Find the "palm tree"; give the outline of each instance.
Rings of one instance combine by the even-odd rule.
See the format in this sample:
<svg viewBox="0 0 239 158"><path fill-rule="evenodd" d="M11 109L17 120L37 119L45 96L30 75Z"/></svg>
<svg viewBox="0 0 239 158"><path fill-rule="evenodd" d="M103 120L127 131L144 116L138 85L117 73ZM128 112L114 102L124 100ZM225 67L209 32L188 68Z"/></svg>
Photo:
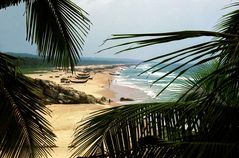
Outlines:
<svg viewBox="0 0 239 158"><path fill-rule="evenodd" d="M33 80L21 74L17 64L17 59L4 53L0 53L0 120L0 157L13 158L18 158L47 157L50 153L51 147L54 147L55 136L51 129L50 123L42 116L48 114L49 116L50 112L46 107L41 95L41 91ZM26 39L32 43L37 43L39 55L43 57L49 62L53 63L54 65L67 68L70 67L72 71L80 56L84 39L89 29L90 22L87 17L87 13L78 6L69 0L0 0L0 9L1 9L21 3L25 3L26 26L27 34Z"/></svg>
<svg viewBox="0 0 239 158"><path fill-rule="evenodd" d="M139 34L125 34L115 35L106 41L125 39L131 41L104 49L101 51L120 47L124 47L118 53L158 44L192 38L203 37L212 37L212 39L186 48L152 58L143 62L144 63L161 60L159 63L148 69L154 73L162 70L174 64L187 59L187 61L173 69L153 83L156 83L167 76L176 71L180 71L176 77L159 93L159 95L172 83L178 78L190 70L195 69L203 69L192 75L195 80L189 80L183 84L184 90L180 98L176 101L127 105L102 110L95 113L81 123L76 130L74 139L71 145L74 147L75 151L72 157L84 152L84 157L98 156L107 157L214 157L237 157L239 154L239 105L238 95L239 85L239 57L238 53L239 35L239 9L235 10L224 16L218 25L218 31L186 31L163 33ZM231 5L230 7L239 7L238 2Z"/></svg>

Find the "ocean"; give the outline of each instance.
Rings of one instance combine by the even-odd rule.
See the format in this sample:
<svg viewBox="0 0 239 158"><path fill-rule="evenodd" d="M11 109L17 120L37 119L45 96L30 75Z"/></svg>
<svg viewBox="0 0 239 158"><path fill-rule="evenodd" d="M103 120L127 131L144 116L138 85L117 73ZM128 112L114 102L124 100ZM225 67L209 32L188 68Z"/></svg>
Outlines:
<svg viewBox="0 0 239 158"><path fill-rule="evenodd" d="M135 102L147 102L170 101L175 100L179 97L181 90L182 92L181 86L182 88L181 84L186 80L187 74L178 78L175 82L170 85L164 92L159 95L158 95L161 90L173 79L178 75L178 71L171 74L159 81L153 84L152 83L156 80L164 75L171 70L177 66L177 65L170 66L169 68L162 70L159 72L152 73L152 70L139 75L142 72L153 66L156 63L146 63L138 66L131 66L122 68L122 69L119 76L115 76L115 79L111 87L117 94L117 98L124 97L126 97L131 98L135 100ZM127 91L130 87L131 91Z"/></svg>

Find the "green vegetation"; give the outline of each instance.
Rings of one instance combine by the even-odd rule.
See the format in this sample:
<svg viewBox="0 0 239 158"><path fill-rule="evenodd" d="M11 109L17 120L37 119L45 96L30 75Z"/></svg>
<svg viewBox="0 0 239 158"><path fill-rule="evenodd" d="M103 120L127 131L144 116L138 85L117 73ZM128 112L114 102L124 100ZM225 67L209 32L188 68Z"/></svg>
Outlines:
<svg viewBox="0 0 239 158"><path fill-rule="evenodd" d="M177 77L172 80L159 94L163 91L179 77L190 70L194 69L195 71L187 81L182 84L182 93L180 98L176 101L127 105L106 109L96 112L81 123L76 130L75 137L71 145L76 149L72 157L76 156L83 152L85 157L95 156L100 157L180 157L200 158L238 157L239 153L239 65L239 57L238 53L239 35L239 25L238 21L239 15L238 2L231 5L235 10L224 16L218 25L218 31L187 31L163 33L139 34L127 34L115 35L107 41L123 39L130 40L125 43L104 49L104 50L127 46L127 48L123 48L118 53L158 44L192 38L205 37L212 37L212 39L163 55L155 57L143 62L160 61L150 68L154 73L166 68L173 64L185 61L154 82L155 84L168 75L176 71L180 71Z"/></svg>
<svg viewBox="0 0 239 158"><path fill-rule="evenodd" d="M45 67L52 67L53 65L49 63L44 62L44 59L36 55L25 53L16 53L9 52L5 53L5 54L18 58L17 63L17 67L18 65L21 69L24 68L35 68L40 67L44 68Z"/></svg>
<svg viewBox="0 0 239 158"><path fill-rule="evenodd" d="M43 59L39 58L23 57L19 57L18 59L18 63L22 73L26 74L29 73L34 73L35 71L39 71L50 70L54 68L55 67L51 64L47 64Z"/></svg>
<svg viewBox="0 0 239 158"><path fill-rule="evenodd" d="M51 66L50 64L46 64L43 60L44 59L36 58L22 57L18 59L20 68L24 68L39 67L51 67Z"/></svg>

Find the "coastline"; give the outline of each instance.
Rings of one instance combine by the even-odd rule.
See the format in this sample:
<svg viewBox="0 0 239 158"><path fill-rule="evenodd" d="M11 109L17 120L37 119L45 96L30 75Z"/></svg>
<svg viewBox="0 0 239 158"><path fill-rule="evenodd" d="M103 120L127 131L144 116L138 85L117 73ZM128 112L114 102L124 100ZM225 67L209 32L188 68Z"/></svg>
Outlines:
<svg viewBox="0 0 239 158"><path fill-rule="evenodd" d="M134 104L153 101L152 91L147 83L144 84L145 78L139 78L135 77L139 72L144 70L143 68L135 69L130 69L131 67L127 65L91 65L87 66L76 66L76 72L82 72L86 70L94 77L85 83L60 83L62 77L68 78L76 75L75 73L67 72L62 70L58 70L48 71L43 73L39 72L32 74L27 74L27 76L44 80L49 80L54 82L64 87L69 87L74 89L80 91L84 92L89 95L92 95L98 99L103 97L107 98L104 105L98 103L90 104L52 104L47 106L52 112L51 117L47 116L47 118L52 126L53 130L57 137L56 142L56 147L52 148L53 152L52 153L52 158L63 158L68 157L72 154L68 147L73 139L73 134L78 122L81 121L95 111L116 106L130 104ZM158 74L154 74L154 76L151 76L150 81L165 74L167 72L161 72ZM157 83L159 84L155 87L160 89L170 78L165 80L161 83ZM172 96L172 93L167 93L159 99L167 99ZM170 90L174 92L177 91L177 82ZM133 99L130 101L121 101L121 98ZM121 70L121 75L118 74ZM112 101L107 101L110 99ZM148 86L149 88L145 87Z"/></svg>
<svg viewBox="0 0 239 158"><path fill-rule="evenodd" d="M65 88L69 87L79 91L85 92L86 94L91 95L99 99L105 97L106 99L105 104L65 104L52 104L46 106L52 111L50 116L46 116L47 119L52 126L53 132L57 135L56 142L56 147L52 148L53 151L51 153L53 158L61 158L70 157L71 153L68 147L73 139L74 130L77 126L78 122L81 121L95 111L107 108L109 108L121 105L139 103L143 101L142 98L147 97L147 94L142 90L124 85L121 84L117 75L111 75L118 72L128 66L126 65L91 65L89 66L77 66L75 73L59 70L45 71L44 73L40 72L33 73L25 75L34 79L48 80L56 83ZM93 77L85 83L61 83L61 78L73 78L76 74L84 71L87 70ZM121 97L133 99L133 101L120 101ZM111 102L107 102L110 98Z"/></svg>
<svg viewBox="0 0 239 158"><path fill-rule="evenodd" d="M52 126L53 132L57 135L56 142L56 147L52 148L53 151L51 153L53 158L62 158L69 157L71 154L68 147L71 142L73 138L74 130L76 127L78 122L82 120L88 116L93 112L98 110L112 107L116 106L121 105L121 102L118 102L120 95L125 93L125 91L134 93L134 90L129 88L123 89L126 90L122 93L117 93L121 88L114 89L113 81L115 77L109 73L117 71L122 67L122 65L111 67L95 65L87 66L76 67L80 71L85 68L92 69L97 66L97 71L91 72L94 76L92 80L89 80L85 83L60 83L60 79L63 77L67 77L75 75L70 72L65 72L62 70L46 71L48 72L40 73L26 74L26 76L36 79L48 80L53 81L58 84L64 87L71 87L77 90L85 92L87 94L95 96L96 98L100 98L103 96L107 98L112 100L114 102L108 102L104 105L100 104L52 104L46 106L52 111L50 116L46 116L46 117Z"/></svg>

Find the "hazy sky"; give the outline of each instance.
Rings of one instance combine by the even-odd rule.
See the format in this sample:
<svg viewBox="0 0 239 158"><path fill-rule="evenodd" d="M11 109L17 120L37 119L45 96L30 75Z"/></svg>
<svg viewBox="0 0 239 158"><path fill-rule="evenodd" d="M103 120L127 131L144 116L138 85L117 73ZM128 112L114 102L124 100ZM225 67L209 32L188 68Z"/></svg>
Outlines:
<svg viewBox="0 0 239 158"><path fill-rule="evenodd" d="M114 55L111 51L101 53L96 55L95 52L104 47L98 47L105 39L110 37L111 34L122 33L139 33L172 31L187 30L212 30L218 20L222 14L226 13L226 10L222 10L223 6L230 4L233 0L153 0L73 0L90 14L89 18L90 18L93 24L85 45L84 48L84 56L116 57L133 58L139 58L144 59L167 52L183 45L189 44L188 41L178 44L165 44L160 47L156 46L149 48L126 53L118 55ZM25 41L25 29L24 4L17 7L11 7L0 11L0 50L5 51L31 53L36 53L36 47Z"/></svg>

